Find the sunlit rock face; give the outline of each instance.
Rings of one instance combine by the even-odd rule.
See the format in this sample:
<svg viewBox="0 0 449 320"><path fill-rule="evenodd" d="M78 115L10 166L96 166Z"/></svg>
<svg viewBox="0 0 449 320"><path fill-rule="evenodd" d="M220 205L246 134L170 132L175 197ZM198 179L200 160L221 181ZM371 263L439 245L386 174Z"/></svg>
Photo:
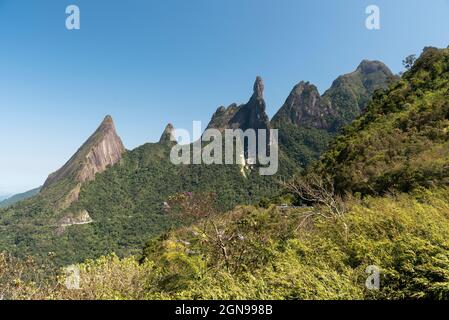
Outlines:
<svg viewBox="0 0 449 320"><path fill-rule="evenodd" d="M105 171L107 167L114 165L122 158L125 148L120 138L116 132L113 120L111 116L106 116L102 123L94 133L81 147L62 168L49 176L44 185L43 190L44 191L54 184L66 178L70 178L79 183L83 183L94 180L96 174Z"/></svg>

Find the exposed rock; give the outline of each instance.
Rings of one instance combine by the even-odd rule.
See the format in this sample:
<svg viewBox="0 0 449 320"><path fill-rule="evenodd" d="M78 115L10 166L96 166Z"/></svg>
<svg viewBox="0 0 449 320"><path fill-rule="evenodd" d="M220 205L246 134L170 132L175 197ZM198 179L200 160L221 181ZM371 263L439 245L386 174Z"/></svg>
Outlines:
<svg viewBox="0 0 449 320"><path fill-rule="evenodd" d="M335 112L338 116L339 126L347 124L351 122L362 113L370 101L375 91L379 89L386 89L389 83L396 78L390 70L384 63L377 61L363 60L359 65L355 71L338 77L333 83L330 89L325 92L322 97L328 101Z"/></svg>
<svg viewBox="0 0 449 320"><path fill-rule="evenodd" d="M379 61L373 61L364 59L361 63L360 63L355 72L360 72L361 74L368 75L372 73L378 72L386 77L391 76L393 75L391 71L383 62Z"/></svg>
<svg viewBox="0 0 449 320"><path fill-rule="evenodd" d="M159 143L165 143L174 142L175 140L174 130L175 130L172 124L170 122L166 127L159 141Z"/></svg>
<svg viewBox="0 0 449 320"><path fill-rule="evenodd" d="M329 103L322 99L316 87L308 82L302 81L294 87L283 106L273 118L273 122L280 120L294 124L300 127L312 127L322 129L327 129L331 126L330 117L333 114Z"/></svg>
<svg viewBox="0 0 449 320"><path fill-rule="evenodd" d="M236 104L232 104L227 108L219 107L212 117L207 129L213 128L222 131L226 129L240 129L244 131L251 129L256 130L256 153L257 153L261 144L257 135L257 130L262 129L268 130L271 128L269 118L266 112L266 105L263 98L264 86L262 78L258 76L255 81L253 88L253 93L248 103L238 106ZM244 154L240 155L245 160L249 160L248 149L247 145L245 145ZM267 141L263 142L266 146L265 150L269 151L268 145L270 140L270 131L266 132ZM242 167L242 175L246 177L246 175Z"/></svg>
<svg viewBox="0 0 449 320"><path fill-rule="evenodd" d="M62 201L58 204L58 208L59 210L63 210L67 208L73 203L77 201L78 201L81 190L82 184L80 183L78 183L75 188L72 189L65 197L63 201Z"/></svg>
<svg viewBox="0 0 449 320"><path fill-rule="evenodd" d="M266 105L264 99L263 100L264 85L261 77L258 76L256 79L253 90L253 94L248 103L240 107L239 109L231 119L229 122L229 127L233 129L240 129L244 130L251 129L270 129L270 123L268 115L266 113Z"/></svg>
<svg viewBox="0 0 449 320"><path fill-rule="evenodd" d="M253 97L257 99L263 99L264 88L264 84L262 78L259 76L257 76L254 85L253 89L254 93L253 92Z"/></svg>
<svg viewBox="0 0 449 320"><path fill-rule="evenodd" d="M82 146L62 168L49 176L44 185L42 190L44 191L54 184L66 178L69 178L78 183L84 183L88 181L94 180L96 174L104 171L107 167L115 164L121 159L125 149L121 140L116 132L112 117L106 116L102 123L95 132Z"/></svg>
<svg viewBox="0 0 449 320"><path fill-rule="evenodd" d="M237 104L232 104L227 108L223 107L219 107L212 117L212 118L207 128L213 128L221 130L228 129L240 129L244 130L251 129L270 129L270 123L269 118L265 111L266 107L263 97L264 90L264 86L262 78L258 76L253 87L253 93L248 103L243 105L237 106Z"/></svg>
<svg viewBox="0 0 449 320"><path fill-rule="evenodd" d="M272 119L272 123L278 127L284 123L292 123L300 127L311 127L319 129L323 129L334 132L344 125L349 123L357 117L362 112L369 102L375 90L387 87L389 82L395 77L386 65L378 61L363 60L354 72L338 77L333 83L330 89L320 96L316 87L308 82L302 82L295 86L284 104L278 112Z"/></svg>
<svg viewBox="0 0 449 320"><path fill-rule="evenodd" d="M81 211L74 215L69 215L63 218L58 222L58 226L56 232L59 236L60 235L67 229L65 228L75 225L80 225L89 224L93 222L93 221L89 214L86 210L81 210Z"/></svg>
<svg viewBox="0 0 449 320"><path fill-rule="evenodd" d="M222 131L229 128L229 124L234 115L240 110L241 106L236 106L238 105L234 103L232 104L226 108L223 106L219 107L215 113L213 115L207 127L207 129L212 129L210 128L217 129L221 131Z"/></svg>

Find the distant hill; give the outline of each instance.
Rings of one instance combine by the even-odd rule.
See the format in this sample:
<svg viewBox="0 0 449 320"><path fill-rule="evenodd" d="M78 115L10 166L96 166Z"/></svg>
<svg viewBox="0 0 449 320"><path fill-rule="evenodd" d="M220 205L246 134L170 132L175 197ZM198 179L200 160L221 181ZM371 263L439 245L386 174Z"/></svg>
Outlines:
<svg viewBox="0 0 449 320"><path fill-rule="evenodd" d="M9 197L0 202L0 208L5 208L10 206L16 203L30 198L38 194L42 187L38 187L29 191L19 194Z"/></svg>

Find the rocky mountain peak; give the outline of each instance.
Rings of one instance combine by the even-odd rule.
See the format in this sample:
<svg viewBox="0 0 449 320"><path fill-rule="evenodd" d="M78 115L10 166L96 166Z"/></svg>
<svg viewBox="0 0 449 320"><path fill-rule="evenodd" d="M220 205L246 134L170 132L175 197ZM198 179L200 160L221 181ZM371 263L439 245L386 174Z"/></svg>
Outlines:
<svg viewBox="0 0 449 320"><path fill-rule="evenodd" d="M263 99L264 87L263 79L259 76L257 76L254 84L253 91L253 97Z"/></svg>
<svg viewBox="0 0 449 320"><path fill-rule="evenodd" d="M223 106L220 106L213 115L207 127L207 129L213 129L224 130L230 127L230 122L232 118L241 107L237 106L238 105L234 103L230 105L227 108Z"/></svg>
<svg viewBox="0 0 449 320"><path fill-rule="evenodd" d="M313 127L323 129L329 126L327 119L330 113L329 106L321 97L316 86L308 82L302 81L296 85L295 85L284 104L278 112L273 118L273 122L279 124L279 122L286 122L294 124L299 127Z"/></svg>
<svg viewBox="0 0 449 320"><path fill-rule="evenodd" d="M328 130L334 132L344 125L355 119L364 109L369 102L375 90L386 88L393 75L386 65L379 61L363 60L353 72L338 77L332 84L331 88L326 91L323 95L320 95L315 85L302 81L294 87L283 106L273 118L273 122L279 127L284 123L292 123L299 127L310 127Z"/></svg>
<svg viewBox="0 0 449 320"><path fill-rule="evenodd" d="M253 94L251 98L248 103L239 107L239 109L231 119L229 124L232 129L240 129L244 130L251 129L268 129L270 125L269 119L265 111L267 107L263 98L264 86L262 78L258 76L255 81L253 89Z"/></svg>
<svg viewBox="0 0 449 320"><path fill-rule="evenodd" d="M174 130L175 130L173 125L170 123L169 123L164 130L161 137L159 141L159 143L167 143L171 142L175 140Z"/></svg>
<svg viewBox="0 0 449 320"><path fill-rule="evenodd" d="M292 95L303 98L307 95L308 96L315 96L313 97L320 96L317 87L309 82L302 81L296 85L295 86L292 91L291 94Z"/></svg>
<svg viewBox="0 0 449 320"><path fill-rule="evenodd" d="M112 116L108 115L106 115L104 119L100 125L100 128L109 129L114 129L115 131L115 127L114 122Z"/></svg>
<svg viewBox="0 0 449 320"><path fill-rule="evenodd" d="M244 130L251 129L266 129L270 128L270 123L269 118L265 111L266 109L266 105L263 98L264 88L264 84L261 77L257 75L253 88L253 93L249 101L245 104L239 106L235 103L226 108L222 106L217 109L212 118L207 128L212 128L221 130L228 129L240 129Z"/></svg>
<svg viewBox="0 0 449 320"><path fill-rule="evenodd" d="M365 75L366 75L377 72L381 72L386 74L393 75L387 66L383 63L379 61L374 61L365 59L360 63L356 70L356 72L360 72Z"/></svg>
<svg viewBox="0 0 449 320"><path fill-rule="evenodd" d="M56 183L62 180L68 179L73 183L81 184L95 179L95 174L105 171L107 167L115 164L121 159L125 149L120 137L117 135L114 122L111 116L106 116L98 128L78 150L65 165L48 177L42 189L44 191ZM75 201L77 196L71 196Z"/></svg>

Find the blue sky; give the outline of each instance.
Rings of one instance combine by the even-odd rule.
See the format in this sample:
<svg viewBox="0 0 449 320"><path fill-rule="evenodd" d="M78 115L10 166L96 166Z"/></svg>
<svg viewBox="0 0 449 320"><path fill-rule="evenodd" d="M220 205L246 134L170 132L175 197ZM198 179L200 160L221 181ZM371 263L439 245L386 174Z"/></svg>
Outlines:
<svg viewBox="0 0 449 320"><path fill-rule="evenodd" d="M449 45L449 0L369 0L312 1L290 0L145 0L110 1L104 0L0 0L0 132L2 139L0 159L0 194L21 192L42 184L48 174L60 167L95 129L106 114L114 116L117 129L127 148L131 149L146 142L156 142L168 121L181 128L191 128L193 120L202 120L205 126L218 106L246 102L251 94L254 79L258 74L264 78L268 114L272 116L281 105L294 85L301 80L311 81L323 92L338 75L352 71L363 58L383 60L395 73L402 70L401 60L407 55L420 52L424 46L445 47ZM78 5L81 11L81 30L69 31L65 28L65 7L71 4ZM371 4L379 5L381 12L381 30L371 31L365 28L365 8Z"/></svg>

